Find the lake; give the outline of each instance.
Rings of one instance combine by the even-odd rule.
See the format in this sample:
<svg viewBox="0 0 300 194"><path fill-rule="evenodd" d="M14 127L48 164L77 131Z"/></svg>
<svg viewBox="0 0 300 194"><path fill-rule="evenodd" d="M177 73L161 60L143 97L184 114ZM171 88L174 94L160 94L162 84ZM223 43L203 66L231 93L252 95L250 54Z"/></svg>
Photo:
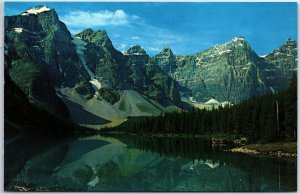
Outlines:
<svg viewBox="0 0 300 194"><path fill-rule="evenodd" d="M231 153L213 149L209 140L200 138L158 137L119 135L95 135L91 136L52 142L51 140L39 142L29 141L14 147L5 147L5 190L13 190L14 187L19 186L30 188L41 188L45 190L60 191L249 191L297 191L297 159L285 159L251 156L243 154ZM39 143L50 144L39 150Z"/></svg>

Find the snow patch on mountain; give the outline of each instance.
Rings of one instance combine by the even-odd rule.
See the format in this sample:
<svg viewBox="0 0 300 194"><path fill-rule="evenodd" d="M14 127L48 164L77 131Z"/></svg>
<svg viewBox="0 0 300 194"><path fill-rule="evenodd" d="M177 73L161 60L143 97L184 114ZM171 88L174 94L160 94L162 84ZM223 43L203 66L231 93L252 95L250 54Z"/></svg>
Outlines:
<svg viewBox="0 0 300 194"><path fill-rule="evenodd" d="M79 58L85 69L89 75L91 80L89 82L93 85L95 89L99 89L98 90L102 88L102 84L98 81L100 80L95 79L95 75L94 74L89 68L86 64L86 56L84 54L85 49L86 51L86 47L84 47L88 44L86 42L77 37L73 37L72 43L75 45L76 51L77 54Z"/></svg>
<svg viewBox="0 0 300 194"><path fill-rule="evenodd" d="M102 85L97 79L93 79L89 81L90 83L94 85L97 89L101 89Z"/></svg>
<svg viewBox="0 0 300 194"><path fill-rule="evenodd" d="M86 42L78 38L73 36L73 38L72 42L75 46L76 50L76 52L79 58L85 69L89 75L91 79L92 80L93 80L95 76L94 74L89 68L86 64L86 56L84 55L84 51L86 50L85 46L88 44Z"/></svg>
<svg viewBox="0 0 300 194"><path fill-rule="evenodd" d="M231 40L234 42L240 41L244 41L246 40L242 37L235 37Z"/></svg>
<svg viewBox="0 0 300 194"><path fill-rule="evenodd" d="M232 41L227 42L224 44L217 44L213 47L202 52L198 54L197 58L197 62L196 64L197 66L202 65L202 62L205 61L209 61L217 58L224 55L224 54L228 54L234 52L236 48L237 49L240 48L248 47L248 45L245 39L241 37L236 37L231 40Z"/></svg>
<svg viewBox="0 0 300 194"><path fill-rule="evenodd" d="M23 16L27 16L31 14L37 15L38 14L44 12L50 11L51 9L46 6L40 6L32 8L21 14Z"/></svg>
<svg viewBox="0 0 300 194"><path fill-rule="evenodd" d="M211 99L204 104L208 105L217 105L220 103L218 101L212 98L213 99Z"/></svg>
<svg viewBox="0 0 300 194"><path fill-rule="evenodd" d="M23 32L23 28L14 28L14 31L17 33L22 33Z"/></svg>

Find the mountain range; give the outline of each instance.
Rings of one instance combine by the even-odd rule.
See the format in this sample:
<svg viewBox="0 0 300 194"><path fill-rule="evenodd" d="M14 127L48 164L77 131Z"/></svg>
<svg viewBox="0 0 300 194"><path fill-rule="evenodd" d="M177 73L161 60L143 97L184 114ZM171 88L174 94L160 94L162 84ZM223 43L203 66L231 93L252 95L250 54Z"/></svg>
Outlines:
<svg viewBox="0 0 300 194"><path fill-rule="evenodd" d="M297 70L297 43L289 38L282 46L265 56L258 56L244 37L236 37L224 44L216 45L211 48L192 55L175 55L170 48L165 46L157 55L150 57L140 45L135 45L123 53L116 49L105 30L97 30L87 29L73 36L54 10L44 6L36 6L16 16L5 16L5 39L4 43L5 61L5 73L23 92L32 104L42 106L50 112L69 118L76 123L91 127L98 128L104 124L116 125L125 120L130 116L146 116L157 115L169 111L178 111L192 107L190 101L201 103L214 99L221 102L226 101L236 103L256 95L260 95L270 92L275 92L287 87L292 74Z"/></svg>

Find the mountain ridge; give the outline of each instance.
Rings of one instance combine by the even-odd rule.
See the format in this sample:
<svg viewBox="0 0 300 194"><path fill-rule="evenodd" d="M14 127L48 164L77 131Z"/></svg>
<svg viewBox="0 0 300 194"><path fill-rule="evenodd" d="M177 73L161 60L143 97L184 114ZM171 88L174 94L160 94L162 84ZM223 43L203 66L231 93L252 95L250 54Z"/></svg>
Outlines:
<svg viewBox="0 0 300 194"><path fill-rule="evenodd" d="M244 37L235 37L231 40L223 44L219 44L207 49L191 55L180 55L174 54L171 48L166 46L153 57L149 56L145 50L139 45L134 45L123 53L116 49L105 30L94 30L89 28L72 36L65 24L60 20L55 10L44 6L37 6L15 16L5 16L5 68L13 81L22 89L29 99L35 99L55 109L65 112L59 104L64 103L68 105L76 103L87 112L87 119L95 119L90 114L97 116L97 112L88 104L95 103L100 108L108 107L113 111L112 115L122 118L129 116L150 115L145 111L139 111L137 115L129 109L137 110L138 104L133 103L132 98L147 102L147 106L156 115L167 110L161 108L157 108L155 104L165 107L171 106L186 107L181 98L191 99L195 102L205 102L215 98L218 102L227 101L235 103L252 96L259 95L269 92L275 92L287 86L290 77L297 67L297 45L295 41L289 39L280 47L264 57L258 56ZM121 113L114 109L122 107L127 99L126 110ZM75 118L81 122L81 118L71 113L71 117ZM104 123L110 118L102 118ZM106 115L100 111L99 114ZM68 101L74 99L72 103Z"/></svg>
<svg viewBox="0 0 300 194"><path fill-rule="evenodd" d="M165 71L180 83L182 92L185 92L186 97L192 97L203 103L211 98L216 98L220 101L226 101L237 102L255 95L260 95L270 91L277 91L288 86L288 81L292 74L292 71L296 70L296 60L297 56L295 51L289 60L289 69L284 74L281 72L283 67L272 64L269 60L265 60L269 58L258 56L245 39L240 37L236 37L231 40L223 44L218 44L210 48L192 55L182 56L184 55L162 56L162 52L164 48L156 55L154 57L157 63ZM296 42L288 38L290 46L295 49ZM249 80L239 79L240 76L254 78L250 83ZM223 89L222 94L218 94L216 91L222 90L220 83L224 86ZM223 77L223 79L216 77L209 77L209 75L218 75ZM243 85L249 86L247 88L237 89ZM214 79L219 81L212 83L208 83ZM245 93L246 91L247 95L239 95ZM176 57L175 61L171 58ZM285 42L282 46L284 47Z"/></svg>

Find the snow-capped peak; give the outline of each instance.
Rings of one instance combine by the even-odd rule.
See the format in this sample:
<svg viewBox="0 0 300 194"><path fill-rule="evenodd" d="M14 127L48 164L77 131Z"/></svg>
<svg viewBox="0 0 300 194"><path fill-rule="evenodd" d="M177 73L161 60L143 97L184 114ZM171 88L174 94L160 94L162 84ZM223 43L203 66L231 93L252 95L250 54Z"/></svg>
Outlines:
<svg viewBox="0 0 300 194"><path fill-rule="evenodd" d="M31 14L35 14L36 15L43 12L50 11L51 9L44 5L45 6L40 6L34 7L21 14L23 16L27 16Z"/></svg>
<svg viewBox="0 0 300 194"><path fill-rule="evenodd" d="M235 37L230 41L225 44L226 45L232 45L230 46L234 45L236 48L236 46L241 47L246 47L244 46L248 47L248 44L245 38L241 37Z"/></svg>

